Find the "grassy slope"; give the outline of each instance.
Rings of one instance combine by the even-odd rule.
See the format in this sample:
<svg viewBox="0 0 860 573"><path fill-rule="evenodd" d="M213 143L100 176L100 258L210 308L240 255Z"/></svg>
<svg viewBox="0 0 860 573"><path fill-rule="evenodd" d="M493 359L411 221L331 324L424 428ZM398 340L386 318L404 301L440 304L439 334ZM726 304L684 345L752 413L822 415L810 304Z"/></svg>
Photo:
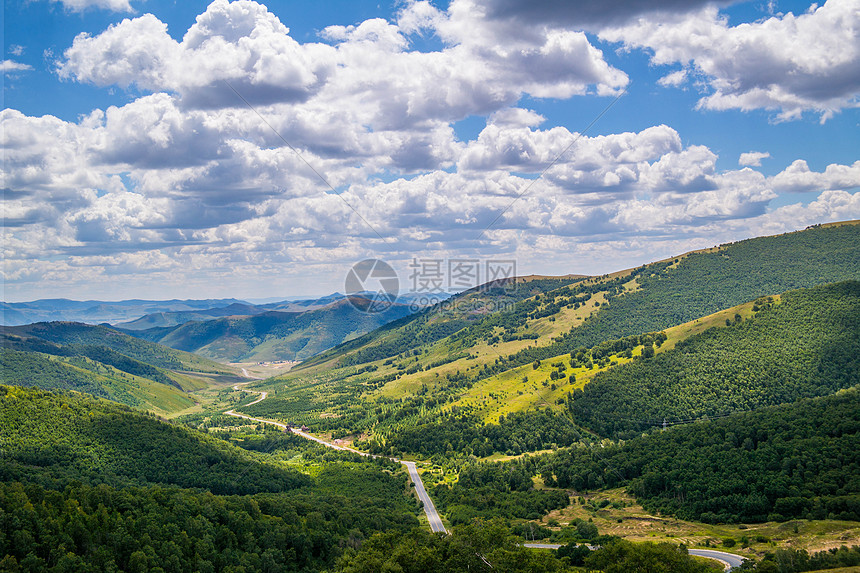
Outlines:
<svg viewBox="0 0 860 573"><path fill-rule="evenodd" d="M559 399L591 378L596 371L576 370L577 384L556 384L556 390L551 389L549 364L576 348L627 335L663 329L670 335L666 348L709 325L738 315L749 316L750 301L761 295L775 295L791 288L860 277L860 225L845 224L750 240L683 255L644 267L579 281L535 281L510 300L497 293L467 293L456 300L466 303L478 297L477 311L468 312L434 309L395 322L365 336L324 353L269 384L275 400L283 399L283 415L312 422L321 415L345 415L351 411L344 402L362 400L383 405L426 391L432 396L456 396L456 405L482 412L488 422L500 414L545 405L557 408ZM506 332L502 315L482 312L479 305L506 301L515 303L516 329L507 331L537 339L492 340ZM567 303L573 296L565 286L592 291L586 302L577 308ZM462 390L452 389L446 378L459 373L472 380ZM544 362L538 371L531 370L531 362L538 357ZM502 369L495 364L504 357L508 361ZM267 414L278 413L273 401ZM522 376L529 376L529 383L521 384ZM445 327L458 333L446 336ZM614 356L616 364L625 361Z"/></svg>
<svg viewBox="0 0 860 573"><path fill-rule="evenodd" d="M826 228L815 228L799 232L747 240L700 252L691 253L670 265L656 263L639 271L636 288L611 299L609 305L548 347L527 350L512 357L512 364L519 365L571 351L579 347L589 347L604 341L668 328L765 295L774 295L788 290L853 279L860 279L860 226L851 224Z"/></svg>
<svg viewBox="0 0 860 573"><path fill-rule="evenodd" d="M562 277L520 277L516 285L505 286L489 285L467 291L431 308L388 324L363 336L313 357L298 368L310 372L371 362L397 355L407 349L433 345L452 334L477 323L499 310L507 309L511 306L545 292L581 281L584 277L575 274ZM518 349L526 345L519 344Z"/></svg>
<svg viewBox="0 0 860 573"><path fill-rule="evenodd" d="M495 422L499 416L538 407L563 408L559 401L575 390L581 390L599 374L620 365L630 363L632 359L613 354L608 365L589 369L583 366L567 369L567 373L576 376L573 383L569 378L557 381L551 381L552 363L569 362L570 356L566 353L543 360L537 370L531 365L520 366L482 380L463 393L454 404L460 407L479 410L486 422ZM678 343L711 328L725 328L727 319L732 320L737 314L745 320L753 317L754 300L664 330L668 340L655 350L656 355L671 349ZM641 356L642 345L633 349L633 358ZM528 382L522 383L523 377L528 377ZM773 299L777 301L781 298L777 295Z"/></svg>
<svg viewBox="0 0 860 573"><path fill-rule="evenodd" d="M3 348L0 357L0 379L5 383L49 389L72 389L154 412L160 415L174 415L194 407L197 400L187 393L207 388L210 377L226 377L236 380L234 370L194 355L128 336L106 327L63 322L56 322L4 328L0 332Z"/></svg>
<svg viewBox="0 0 860 573"><path fill-rule="evenodd" d="M532 277L525 280L512 293L502 289L474 290L461 294L445 304L393 322L336 349L325 352L293 369L286 375L271 379L257 386L267 388L271 395L266 404L253 407L253 411L260 415L273 415L285 420L310 423L323 417L331 420L361 410L365 400L375 401L377 396L367 381L399 372L397 367L408 362L402 359L385 365L386 357L398 349L418 347L422 353L420 359L421 366L444 359L452 354L464 354L462 350L451 350L446 341L447 335L488 316L490 309L528 299L537 294L579 281L581 277L571 276L556 278ZM378 353L384 357L361 366L377 369L371 373L359 371L359 367L348 364L353 358L356 351L371 354ZM535 321L534 330L547 340L560 330L548 319ZM469 362L465 357L430 370L430 376L452 372ZM533 342L520 340L504 344L521 348ZM384 388L379 395L392 390ZM423 346L415 341L427 341Z"/></svg>

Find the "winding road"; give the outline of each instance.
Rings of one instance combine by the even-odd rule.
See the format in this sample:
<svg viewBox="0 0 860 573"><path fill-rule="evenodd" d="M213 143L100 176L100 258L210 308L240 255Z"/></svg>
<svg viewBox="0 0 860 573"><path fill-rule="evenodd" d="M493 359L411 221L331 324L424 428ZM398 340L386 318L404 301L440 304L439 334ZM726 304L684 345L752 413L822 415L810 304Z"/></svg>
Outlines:
<svg viewBox="0 0 860 573"><path fill-rule="evenodd" d="M738 555L719 551L703 549L689 549L688 552L690 555L712 559L721 562L724 566L724 570L728 571L736 567L740 567L744 558ZM542 549L557 549L563 546L562 544L540 543L524 543L523 546L531 548ZM594 550L598 547L589 546L590 549Z"/></svg>
<svg viewBox="0 0 860 573"><path fill-rule="evenodd" d="M422 501L424 511L433 532L447 533L440 516L426 490L415 463L394 458L387 458L406 466L418 497ZM743 557L733 554L719 551L703 549L688 549L689 554L696 556L712 559L722 563L726 571L742 565ZM307 439L336 450L349 451L363 456L378 457L349 447L337 445L295 428L288 428L295 434ZM238 413L232 409L224 412L228 415L261 423L271 424L287 430L288 426L282 423ZM261 397L243 406L248 406L259 403L267 398L268 393L263 391L259 392L245 389L240 387L250 382L235 384L232 389L253 393L258 393ZM523 543L524 547L543 549L558 549L562 544L536 543ZM243 367L243 374L247 377L251 377Z"/></svg>
<svg viewBox="0 0 860 573"><path fill-rule="evenodd" d="M440 516L426 490L416 466L415 462L402 460L395 458L387 458L406 466L417 495L423 505L424 512L427 517L431 530L435 532L447 533ZM294 434L336 450L349 451L363 456L374 457L379 457L344 446L337 445L295 428L290 428L285 424L271 420L253 417L230 410L223 412L227 415L261 423L270 424L289 430ZM261 394L259 398L243 406L248 406L259 403L267 398L267 392L247 390L239 387L249 382L235 384L232 389ZM246 377L250 377L243 367L242 372Z"/></svg>

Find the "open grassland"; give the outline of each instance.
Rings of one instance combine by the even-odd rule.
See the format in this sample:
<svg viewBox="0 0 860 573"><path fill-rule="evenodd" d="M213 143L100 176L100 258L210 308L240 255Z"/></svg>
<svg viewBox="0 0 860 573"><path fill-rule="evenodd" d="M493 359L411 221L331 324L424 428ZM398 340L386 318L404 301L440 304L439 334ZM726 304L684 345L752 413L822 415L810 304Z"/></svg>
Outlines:
<svg viewBox="0 0 860 573"><path fill-rule="evenodd" d="M553 511L534 523L557 530L577 519L594 522L601 534L615 535L633 541L684 543L689 547L712 548L758 558L779 548L805 549L811 553L845 546L860 545L860 523L852 521L824 520L801 520L747 524L714 525L649 514L622 487L600 492L571 495L572 504L563 509ZM723 542L728 539L734 540L734 546L726 547Z"/></svg>
<svg viewBox="0 0 860 573"><path fill-rule="evenodd" d="M570 357L567 353L542 361L536 369L533 365L521 366L483 380L464 392L455 404L462 407L480 411L486 423L495 422L499 416L530 409L550 407L560 411L564 409L564 398L572 391L584 388L596 374L629 362L641 355L643 348L642 344L633 349L631 359L617 354L611 355L609 364L603 367L585 368L565 368L566 378L552 381L551 374L557 369L551 365L562 363L569 365ZM655 349L655 353L661 353L674 348L676 344L711 328L719 328L727 326L726 320L733 322L738 315L744 320L752 318L754 302L751 301L665 330L668 339ZM778 304L779 295L772 297ZM570 382L572 373L575 381Z"/></svg>

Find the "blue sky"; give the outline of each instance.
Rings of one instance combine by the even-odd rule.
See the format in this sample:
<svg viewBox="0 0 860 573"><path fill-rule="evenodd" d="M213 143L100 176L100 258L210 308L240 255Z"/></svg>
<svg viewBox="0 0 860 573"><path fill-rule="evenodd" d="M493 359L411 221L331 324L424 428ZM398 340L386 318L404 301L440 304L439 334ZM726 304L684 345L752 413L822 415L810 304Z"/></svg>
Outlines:
<svg viewBox="0 0 860 573"><path fill-rule="evenodd" d="M859 0L810 2L594 1L575 3L455 0L451 2L173 2L149 0L5 1L3 76L4 218L4 301L44 298L186 298L318 295L341 290L349 266L367 257L387 260L406 278L412 260L516 259L519 274L604 273L729 240L793 230L821 222L860 218L860 40L849 31L860 25Z"/></svg>

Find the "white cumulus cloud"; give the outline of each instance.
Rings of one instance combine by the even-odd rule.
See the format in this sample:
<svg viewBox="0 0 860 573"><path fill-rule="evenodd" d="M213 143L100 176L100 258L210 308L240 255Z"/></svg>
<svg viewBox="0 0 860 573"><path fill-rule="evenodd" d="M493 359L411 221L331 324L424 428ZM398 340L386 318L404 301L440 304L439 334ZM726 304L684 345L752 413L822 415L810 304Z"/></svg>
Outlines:
<svg viewBox="0 0 860 573"><path fill-rule="evenodd" d="M860 36L856 32L860 24L860 3L856 0L829 0L821 6L814 5L807 13L797 15L790 13L773 16L764 20L731 26L715 6L709 6L691 14L664 15L659 19L644 16L633 22L602 30L599 37L610 42L621 42L627 47L650 50L652 62L659 65L681 64L705 81L711 91L699 101L700 108L714 110L738 109L747 111L757 109L775 110L780 120L798 119L806 110L819 114L823 122L841 110L860 106ZM682 85L687 72L674 72L660 81L665 85Z"/></svg>
<svg viewBox="0 0 860 573"><path fill-rule="evenodd" d="M752 151L743 153L739 157L738 164L741 166L761 166L761 160L771 157L769 152L760 152Z"/></svg>
<svg viewBox="0 0 860 573"><path fill-rule="evenodd" d="M5 73L20 71L32 70L32 66L11 60L3 60L0 64L0 72Z"/></svg>
<svg viewBox="0 0 860 573"><path fill-rule="evenodd" d="M97 9L104 9L116 12L133 12L130 0L51 0L51 2L60 3L68 10L75 12L82 12L90 8Z"/></svg>
<svg viewBox="0 0 860 573"><path fill-rule="evenodd" d="M847 190L860 186L860 160L851 165L830 164L826 167L824 172L815 172L810 169L806 161L800 159L795 161L787 168L772 178L772 184L774 189L781 192L808 192L830 190Z"/></svg>

